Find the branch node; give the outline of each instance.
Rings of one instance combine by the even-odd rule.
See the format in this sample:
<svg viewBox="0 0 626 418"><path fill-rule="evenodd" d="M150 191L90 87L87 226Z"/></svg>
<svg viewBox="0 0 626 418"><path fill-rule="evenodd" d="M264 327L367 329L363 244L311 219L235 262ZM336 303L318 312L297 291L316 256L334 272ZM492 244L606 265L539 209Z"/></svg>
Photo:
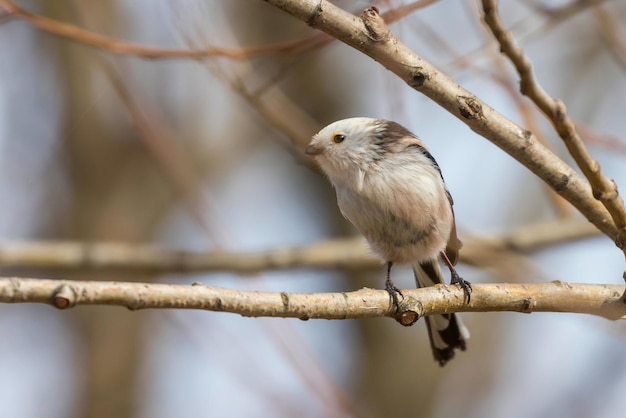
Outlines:
<svg viewBox="0 0 626 418"><path fill-rule="evenodd" d="M281 292L280 295L282 302L283 308L286 312L289 308L289 297L287 293L285 292Z"/></svg>
<svg viewBox="0 0 626 418"><path fill-rule="evenodd" d="M571 284L567 282L564 282L560 280L554 280L550 282L560 287L567 287L571 288Z"/></svg>
<svg viewBox="0 0 626 418"><path fill-rule="evenodd" d="M223 311L224 309L224 305L221 297L217 297L215 303L214 310L217 311Z"/></svg>
<svg viewBox="0 0 626 418"><path fill-rule="evenodd" d="M322 1L320 1L315 8L313 12L306 21L307 25L313 28L316 28L318 19L322 15L323 11L322 5Z"/></svg>
<svg viewBox="0 0 626 418"><path fill-rule="evenodd" d="M392 37L391 32L381 16L380 15L378 9L374 6L364 9L361 18L368 33L368 37L375 42L383 42L387 41Z"/></svg>
<svg viewBox="0 0 626 418"><path fill-rule="evenodd" d="M555 118L559 120L560 121L564 121L567 115L567 110L566 106L562 100L558 99L554 99L554 106Z"/></svg>
<svg viewBox="0 0 626 418"><path fill-rule="evenodd" d="M70 286L63 284L57 288L54 292L52 296L51 301L52 306L62 310L70 308L76 305L76 295L74 291Z"/></svg>
<svg viewBox="0 0 626 418"><path fill-rule="evenodd" d="M484 116L481 103L475 98L470 96L458 96L457 101L459 106L458 108L459 112L464 118L472 120L477 120L484 119Z"/></svg>
<svg viewBox="0 0 626 418"><path fill-rule="evenodd" d="M529 314L533 312L535 304L536 304L533 298L529 297L530 298L525 298L522 303L522 306L520 312Z"/></svg>
<svg viewBox="0 0 626 418"><path fill-rule="evenodd" d="M562 191L565 190L568 185L570 181L570 179L569 175L565 174L563 174L560 180L554 185L554 189L557 193Z"/></svg>
<svg viewBox="0 0 626 418"><path fill-rule="evenodd" d="M394 316L397 322L404 326L410 326L417 322L422 315L423 317L424 309L421 303L416 299L412 297L405 297L400 303L396 312Z"/></svg>
<svg viewBox="0 0 626 418"><path fill-rule="evenodd" d="M526 146L531 145L534 143L534 137L533 133L529 130L525 129L522 129L522 131L521 135L523 138L526 144Z"/></svg>
<svg viewBox="0 0 626 418"><path fill-rule="evenodd" d="M409 82L408 83L411 87L416 88L422 87L424 84L428 79L428 75L424 72L422 67L416 67L411 73Z"/></svg>

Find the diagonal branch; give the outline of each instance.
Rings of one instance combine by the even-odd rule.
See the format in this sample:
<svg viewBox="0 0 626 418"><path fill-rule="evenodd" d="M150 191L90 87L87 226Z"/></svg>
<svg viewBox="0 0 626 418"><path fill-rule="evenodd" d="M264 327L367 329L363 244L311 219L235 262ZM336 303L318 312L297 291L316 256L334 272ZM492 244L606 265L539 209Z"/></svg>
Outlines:
<svg viewBox="0 0 626 418"><path fill-rule="evenodd" d="M605 207L593 197L588 183L556 155L540 143L532 133L518 126L442 73L399 41L390 31L375 8L366 9L361 18L353 15L324 0L265 0L270 4L291 14L311 26L327 33L371 57L403 80L411 87L427 96L465 123L474 131L489 140L519 161L578 209L595 226L613 239L618 235L617 229Z"/></svg>
<svg viewBox="0 0 626 418"><path fill-rule="evenodd" d="M333 293L313 293L303 294L280 292L241 291L201 285L181 285L117 282L81 281L13 278L0 278L0 303L43 303L63 310L79 305L99 305L122 306L132 310L156 308L194 309L234 313L248 317L275 317L307 319L345 319L387 317L395 316L400 321L386 291L366 288L351 292ZM574 284L558 282L535 284L475 284L470 305L465 303L463 291L455 286L441 285L419 289L403 290L402 314L411 314L412 321L403 325L411 325L420 316L456 312L478 312L507 311L527 313L536 312L563 312L591 314L614 320L626 318L626 307L620 298L625 286L609 285Z"/></svg>
<svg viewBox="0 0 626 418"><path fill-rule="evenodd" d="M575 161L591 185L593 196L602 203L609 213L616 227L615 235L612 236L619 248L623 250L626 257L626 212L624 208L624 203L618 192L615 182L604 176L597 161L592 158L588 152L571 119L567 114L565 105L562 101L554 99L541 87L535 77L531 62L522 49L517 46L510 32L506 30L505 26L498 12L497 0L482 0L485 22L500 45L501 52L507 56L515 66L520 76L520 91L531 99L536 105L549 119L564 142Z"/></svg>

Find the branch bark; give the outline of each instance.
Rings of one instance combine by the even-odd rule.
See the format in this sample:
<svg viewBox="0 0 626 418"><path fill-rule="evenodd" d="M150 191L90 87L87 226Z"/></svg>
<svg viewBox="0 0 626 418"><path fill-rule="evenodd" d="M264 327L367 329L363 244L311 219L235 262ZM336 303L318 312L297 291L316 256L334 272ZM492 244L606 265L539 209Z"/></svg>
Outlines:
<svg viewBox="0 0 626 418"><path fill-rule="evenodd" d="M386 317L394 317L405 325L410 325L421 316L454 312L482 312L507 311L527 313L538 312L563 312L591 314L614 320L626 318L626 304L620 299L625 286L611 285L575 284L560 282L533 284L475 284L473 288L471 303L465 304L463 291L455 286L441 285L419 289L403 290L404 299L398 316L386 290L362 289L352 292L303 294L280 292L241 291L201 285L180 285L141 283L82 281L13 278L0 278L0 303L43 303L63 310L79 305L102 305L121 306L132 310L156 308L194 309L234 313L248 317L275 317L307 319L344 319ZM403 323L402 318L412 320Z"/></svg>
<svg viewBox="0 0 626 418"><path fill-rule="evenodd" d="M537 141L534 134L520 127L487 105L470 92L460 86L398 40L387 27L375 8L366 9L360 19L325 0L264 0L270 4L283 10L313 27L325 32L369 56L402 79L411 87L427 96L470 127L474 131L494 143L529 169L573 205L600 230L613 239L619 234L606 208L592 196L590 185L555 154Z"/></svg>

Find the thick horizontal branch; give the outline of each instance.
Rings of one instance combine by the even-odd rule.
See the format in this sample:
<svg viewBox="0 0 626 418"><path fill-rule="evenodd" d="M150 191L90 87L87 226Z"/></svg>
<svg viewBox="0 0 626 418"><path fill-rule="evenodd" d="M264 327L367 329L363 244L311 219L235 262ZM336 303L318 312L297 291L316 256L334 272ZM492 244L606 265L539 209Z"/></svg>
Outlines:
<svg viewBox="0 0 626 418"><path fill-rule="evenodd" d="M366 288L351 292L331 293L304 293L241 291L201 285L180 285L116 282L79 281L13 278L0 278L0 303L41 303L64 309L79 305L108 305L125 307L132 310L154 308L194 309L234 313L250 317L285 317L305 319L341 319L397 316L386 291ZM465 304L463 291L455 286L438 286L420 289L403 290L404 299L401 305L403 314L412 313L419 316L455 312L482 312L509 311L526 313L537 312L563 312L592 314L615 320L625 318L626 306L620 298L625 286L609 285L575 284L559 282L536 284L475 284L470 304Z"/></svg>
<svg viewBox="0 0 626 418"><path fill-rule="evenodd" d="M442 73L398 40L391 32L375 8L366 9L360 18L324 0L265 0L269 3L287 12L313 27L323 31L369 56L402 79L410 86L430 98L465 123L474 131L489 140L519 161L578 209L588 219L602 231L613 239L618 235L616 227L604 206L593 197L588 183L556 155L537 140L534 134L518 126Z"/></svg>
<svg viewBox="0 0 626 418"><path fill-rule="evenodd" d="M340 268L353 269L379 267L381 263L367 248L365 241L360 237L319 241L308 245L277 248L260 252L240 252L213 251L201 252L179 251L146 244L63 242L41 242L5 243L0 245L0 268L38 268L47 270L99 270L132 273L161 273L226 271L244 274L263 271L302 268ZM499 251L531 251L542 247L598 235L598 230L591 224L583 220L565 219L556 221L527 224L505 235L497 237L464 239L465 244L460 254L462 262L480 266L474 260L486 258L482 254L492 255Z"/></svg>

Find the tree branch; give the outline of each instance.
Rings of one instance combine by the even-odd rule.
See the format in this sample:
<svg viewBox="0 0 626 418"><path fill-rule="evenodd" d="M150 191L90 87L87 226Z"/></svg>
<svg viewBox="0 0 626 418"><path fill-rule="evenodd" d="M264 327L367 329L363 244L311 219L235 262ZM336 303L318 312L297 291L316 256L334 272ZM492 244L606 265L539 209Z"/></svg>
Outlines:
<svg viewBox="0 0 626 418"><path fill-rule="evenodd" d="M497 0L482 0L485 22L500 45L501 52L507 56L516 68L520 76L520 92L529 97L536 105L549 119L564 142L575 161L591 185L593 196L602 203L609 213L617 229L612 237L619 248L623 250L626 257L626 213L623 200L619 194L615 182L605 177L602 173L598 162L591 157L576 129L574 123L567 114L566 107L562 101L553 99L539 84L532 69L532 63L521 48L517 46L510 32L506 29L497 9Z"/></svg>
<svg viewBox="0 0 626 418"><path fill-rule="evenodd" d="M232 59L242 59L265 55L278 52L297 52L302 48L306 48L315 43L308 40L290 42L265 46L256 46L237 48L211 47L195 50L171 48L161 48L144 45L113 38L90 31L71 24L64 23L39 15L29 12L21 8L11 0L0 0L0 8L6 12L3 18L24 20L39 29L54 35L81 43L94 48L102 49L114 54L123 55L131 55L148 59L197 59L217 57L224 57Z"/></svg>
<svg viewBox="0 0 626 418"><path fill-rule="evenodd" d="M206 251L202 252L178 251L147 244L60 242L40 242L6 243L0 246L0 265L4 268L37 268L49 270L100 270L133 273L157 273L227 271L243 274L262 271L301 268L342 268L353 269L378 267L381 261L372 255L362 237L320 241L302 246L277 248L265 251L253 252ZM494 237L469 237L460 255L462 262L477 266L481 254L503 251L526 252L549 246L597 235L599 230L583 220L566 219L555 221L529 224L518 228L505 235Z"/></svg>
<svg viewBox="0 0 626 418"><path fill-rule="evenodd" d="M572 204L599 229L613 239L618 235L617 229L605 207L593 197L588 183L551 151L539 143L532 133L520 127L484 103L474 95L457 84L399 41L389 30L375 8L366 9L361 18L355 16L324 0L264 0L289 13L313 27L325 32L371 57L403 80L410 86L430 98L466 124L474 131L492 142L524 165Z"/></svg>
<svg viewBox="0 0 626 418"><path fill-rule="evenodd" d="M332 37L322 34L302 39L265 45L230 48L213 46L196 49L162 48L140 44L110 37L70 24L61 22L33 13L21 8L12 0L0 0L0 9L4 11L0 18L0 23L12 19L25 21L37 28L48 33L95 48L105 50L111 53L121 55L130 55L148 59L200 59L222 57L234 60L242 60L280 53L288 53L295 54L320 47L334 41ZM429 5L438 0L418 0L412 3L400 6L387 12L385 18L389 21L396 21L416 10Z"/></svg>
<svg viewBox="0 0 626 418"><path fill-rule="evenodd" d="M309 319L346 319L384 317L395 317L403 324L410 325L420 316L456 312L480 312L507 311L527 313L538 312L563 312L591 314L614 320L626 318L626 306L620 298L625 286L609 285L575 284L556 282L536 284L474 284L471 303L465 304L463 291L455 286L441 285L419 289L403 290L404 297L400 315L396 315L386 290L362 289L352 292L303 294L280 292L241 291L201 285L181 285L117 282L80 281L13 278L0 278L0 303L43 303L63 310L79 305L101 305L122 306L132 310L155 308L194 309L234 313L248 317L275 317Z"/></svg>

